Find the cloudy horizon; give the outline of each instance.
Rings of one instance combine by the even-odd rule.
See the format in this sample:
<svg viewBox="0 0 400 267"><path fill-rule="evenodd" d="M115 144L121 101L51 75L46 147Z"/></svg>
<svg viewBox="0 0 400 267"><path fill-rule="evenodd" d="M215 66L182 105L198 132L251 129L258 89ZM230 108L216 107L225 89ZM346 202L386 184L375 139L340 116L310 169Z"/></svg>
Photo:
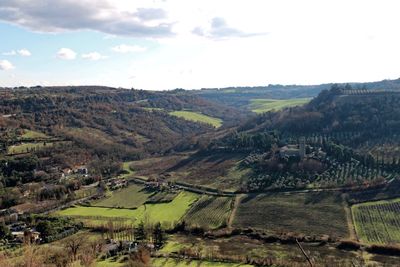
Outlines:
<svg viewBox="0 0 400 267"><path fill-rule="evenodd" d="M399 4L395 1L364 1L358 0L344 1L296 0L201 1L155 0L151 1L65 0L54 1L48 0L6 0L0 2L0 31L5 41L0 43L0 87L47 85L99 85L156 90L180 88L191 89L237 86L259 86L271 84L315 84L337 82L364 82L399 78L400 47L400 37L396 34L400 19L397 15Z"/></svg>

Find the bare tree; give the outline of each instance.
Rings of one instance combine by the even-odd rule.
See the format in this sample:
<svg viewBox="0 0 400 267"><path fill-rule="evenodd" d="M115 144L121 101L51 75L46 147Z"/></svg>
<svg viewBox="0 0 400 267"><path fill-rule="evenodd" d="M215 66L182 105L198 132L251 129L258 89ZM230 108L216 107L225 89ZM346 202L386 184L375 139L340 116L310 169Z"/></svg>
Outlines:
<svg viewBox="0 0 400 267"><path fill-rule="evenodd" d="M39 252L39 250L37 246L36 245L28 244L24 246L24 250L22 260L18 266L29 267L38 267L42 266L42 260L43 262L42 256Z"/></svg>
<svg viewBox="0 0 400 267"><path fill-rule="evenodd" d="M79 249L84 245L85 240L83 237L78 235L75 235L70 237L65 241L65 245L66 249L68 249L70 254L72 257L72 261L76 261Z"/></svg>
<svg viewBox="0 0 400 267"><path fill-rule="evenodd" d="M96 257L97 253L101 252L101 250L104 244L104 240L100 238L95 238L97 239L93 239L88 242L88 245L90 249L90 253L95 257Z"/></svg>

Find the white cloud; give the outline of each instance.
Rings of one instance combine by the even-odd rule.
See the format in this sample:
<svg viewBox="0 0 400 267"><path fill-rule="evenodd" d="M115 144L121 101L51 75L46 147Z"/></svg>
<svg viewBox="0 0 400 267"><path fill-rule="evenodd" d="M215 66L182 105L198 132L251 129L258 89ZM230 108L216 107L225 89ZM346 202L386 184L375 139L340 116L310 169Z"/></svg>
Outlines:
<svg viewBox="0 0 400 267"><path fill-rule="evenodd" d="M10 70L15 68L12 64L12 63L7 60L0 60L0 70L4 70L5 71Z"/></svg>
<svg viewBox="0 0 400 267"><path fill-rule="evenodd" d="M128 53L143 52L147 50L147 48L145 47L140 46L136 45L130 45L122 44L114 47L112 47L112 49L114 52L123 53Z"/></svg>
<svg viewBox="0 0 400 267"><path fill-rule="evenodd" d="M207 30L203 28L198 26L193 29L191 33L201 36L216 39L225 39L235 37L251 37L263 35L267 34L266 32L262 32L258 33L254 32L243 32L242 30L229 26L224 18L220 17L215 17L211 19L210 25Z"/></svg>
<svg viewBox="0 0 400 267"><path fill-rule="evenodd" d="M90 60L95 61L107 58L108 57L104 56L97 52L89 52L91 53L84 54L83 53L81 57L84 59L86 59Z"/></svg>
<svg viewBox="0 0 400 267"><path fill-rule="evenodd" d="M77 53L72 50L68 48L62 48L57 52L57 56L59 59L68 60L72 60L76 58L77 54Z"/></svg>
<svg viewBox="0 0 400 267"><path fill-rule="evenodd" d="M7 56L13 56L17 54L18 53L14 50L11 51L2 53L2 55Z"/></svg>
<svg viewBox="0 0 400 267"><path fill-rule="evenodd" d="M31 56L31 52L29 50L25 49L21 49L17 51L18 54L22 56Z"/></svg>
<svg viewBox="0 0 400 267"><path fill-rule="evenodd" d="M17 55L24 56L31 56L31 52L29 50L25 49L21 49L19 50L10 50L12 51L2 53L2 55L9 56L13 56Z"/></svg>
<svg viewBox="0 0 400 267"><path fill-rule="evenodd" d="M101 51L103 45L109 46L109 54L115 53L144 52L147 48L133 45L144 45L149 48L133 61L131 57L116 56L107 60L107 70L116 70L108 75L101 73L102 67L84 68L85 75L74 76L72 72L67 76L62 70L52 69L50 78L47 71L39 71L39 66L31 69L32 80L41 75L40 79L49 79L54 83L69 83L74 79L84 83L114 84L120 86L151 89L216 87L246 85L265 85L270 83L299 84L334 82L368 81L400 77L399 65L400 59L400 35L396 34L400 19L398 12L400 5L399 0L346 0L327 1L315 0L236 0L187 0L137 0L133 1L119 0L58 0L56 5L50 0L31 1L23 0L0 0L0 20L10 24L22 26L36 32L88 31L95 30L99 36L107 36L103 44L90 43L72 47L87 52ZM61 34L54 35L54 40L61 47L68 46L64 41L68 38L80 38L80 33L67 35ZM42 64L40 68L52 68L52 65ZM191 68L191 74L181 72ZM121 35L132 37L136 39L121 38ZM270 33L264 36L251 33ZM127 79L135 73L135 80ZM88 44L92 50L85 50ZM43 61L47 58L43 52ZM130 69L139 66L136 71ZM6 83L1 79L0 84Z"/></svg>
<svg viewBox="0 0 400 267"><path fill-rule="evenodd" d="M172 23L168 20L166 12L162 8L155 6L151 6L143 1L140 3L136 1L121 1L99 0L58 0L56 5L53 0L28 1L24 0L4 0L0 2L0 20L27 28L35 31L46 32L55 32L85 30L93 30L113 35L143 37L163 37L172 36ZM129 8L120 8L121 2L130 2Z"/></svg>

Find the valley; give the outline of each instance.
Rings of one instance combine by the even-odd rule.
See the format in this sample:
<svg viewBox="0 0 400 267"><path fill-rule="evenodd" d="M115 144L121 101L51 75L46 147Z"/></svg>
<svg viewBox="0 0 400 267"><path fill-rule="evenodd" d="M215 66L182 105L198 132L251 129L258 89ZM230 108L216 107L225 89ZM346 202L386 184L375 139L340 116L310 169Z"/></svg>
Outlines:
<svg viewBox="0 0 400 267"><path fill-rule="evenodd" d="M16 90L1 89L10 95L0 100L0 114L15 114L0 117L1 134L0 139L0 199L3 240L0 249L12 261L22 260L28 248L25 244L34 244L41 259L69 248L67 244L79 243L76 256L91 255L92 266L125 266L133 255L141 255L155 266L309 266L309 259L314 266L395 266L400 258L399 175L398 135L400 112L398 105L400 94L396 91L382 91L371 89L349 89L352 85L333 85L314 96L319 87L297 88L290 93L280 89L271 101L272 90L246 89L241 95L236 89L156 92L98 87L27 88ZM225 95L234 94L235 103L224 101Z"/></svg>

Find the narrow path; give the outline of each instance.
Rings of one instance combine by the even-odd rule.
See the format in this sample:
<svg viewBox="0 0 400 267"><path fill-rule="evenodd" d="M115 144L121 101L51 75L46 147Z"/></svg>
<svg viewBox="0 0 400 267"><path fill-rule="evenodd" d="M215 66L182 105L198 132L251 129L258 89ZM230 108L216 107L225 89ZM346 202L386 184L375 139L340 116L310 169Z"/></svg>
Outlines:
<svg viewBox="0 0 400 267"><path fill-rule="evenodd" d="M346 219L349 231L349 237L351 240L355 240L359 241L355 230L355 226L353 222L353 218L351 210L351 208L348 204L346 200L344 195L342 195L342 201L345 212Z"/></svg>
<svg viewBox="0 0 400 267"><path fill-rule="evenodd" d="M242 195L236 195L234 201L233 209L232 209L228 222L228 227L232 227L234 218L235 218L239 204L240 204L242 197L243 199L244 194L240 194Z"/></svg>

